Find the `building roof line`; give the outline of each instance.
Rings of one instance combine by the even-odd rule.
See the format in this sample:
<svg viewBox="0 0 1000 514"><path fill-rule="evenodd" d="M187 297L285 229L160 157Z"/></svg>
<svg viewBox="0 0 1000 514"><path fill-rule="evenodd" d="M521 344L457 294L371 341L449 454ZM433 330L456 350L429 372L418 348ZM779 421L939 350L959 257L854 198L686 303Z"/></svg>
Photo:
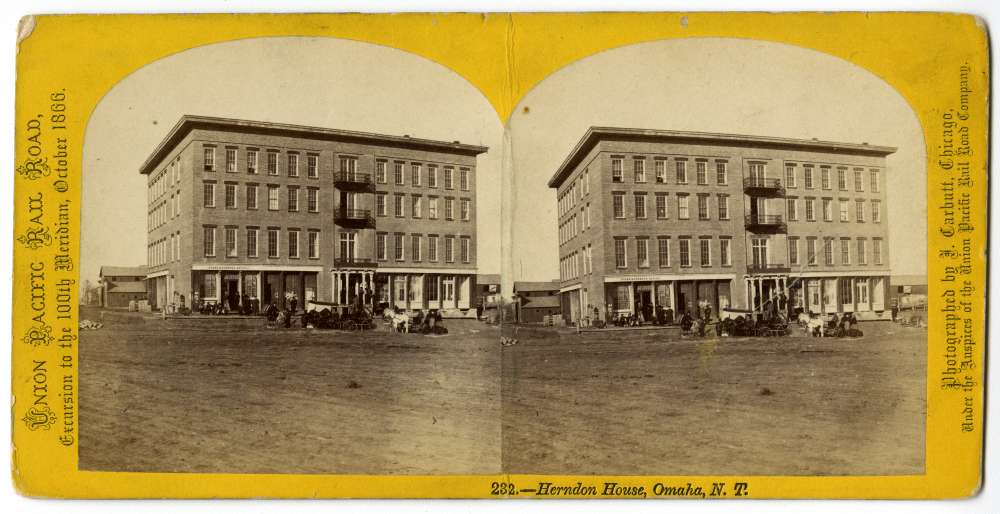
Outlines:
<svg viewBox="0 0 1000 514"><path fill-rule="evenodd" d="M722 144L730 146L764 147L769 148L785 148L852 155L863 155L886 156L896 152L897 148L888 146L871 145L867 143L851 143L809 139L703 132L613 127L591 126L565 159L547 184L551 188L559 187L575 166L581 162L587 152L600 140L609 139L697 142L711 144Z"/></svg>
<svg viewBox="0 0 1000 514"><path fill-rule="evenodd" d="M445 151L468 155L478 155L486 152L489 147L483 146L411 137L301 125L184 114L139 168L141 174L149 174L181 140L191 130L196 127L214 127L280 134L306 134L323 139L331 139L373 141L397 146Z"/></svg>

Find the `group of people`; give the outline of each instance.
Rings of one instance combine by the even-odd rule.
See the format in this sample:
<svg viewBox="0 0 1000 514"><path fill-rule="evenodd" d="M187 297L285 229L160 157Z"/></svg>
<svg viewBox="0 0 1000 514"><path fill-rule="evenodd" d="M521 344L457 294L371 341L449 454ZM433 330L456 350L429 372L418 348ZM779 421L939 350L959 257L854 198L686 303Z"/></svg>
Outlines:
<svg viewBox="0 0 1000 514"><path fill-rule="evenodd" d="M800 311L799 314L799 323L804 326L807 332L814 337L861 337L863 334L861 330L857 328L858 321L854 314L849 312L838 316L837 313L833 313L829 320L824 320L822 316L810 313L806 314Z"/></svg>
<svg viewBox="0 0 1000 514"><path fill-rule="evenodd" d="M383 318L389 325L393 331L407 333L412 332L416 332L424 334L444 334L449 333L442 323L443 318L439 310L431 310L425 313L421 310L412 311L408 311L398 308L390 308L388 307L383 310Z"/></svg>

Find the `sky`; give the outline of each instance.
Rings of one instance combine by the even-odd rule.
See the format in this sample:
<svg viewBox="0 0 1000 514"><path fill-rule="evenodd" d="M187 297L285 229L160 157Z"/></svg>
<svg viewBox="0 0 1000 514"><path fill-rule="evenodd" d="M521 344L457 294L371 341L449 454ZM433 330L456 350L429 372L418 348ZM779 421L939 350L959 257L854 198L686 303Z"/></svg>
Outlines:
<svg viewBox="0 0 1000 514"><path fill-rule="evenodd" d="M481 273L498 273L500 268L500 150L503 140L503 126L489 102L473 86L451 70L414 54L370 44L330 38L258 38L211 45L188 50L149 64L120 81L98 105L88 123L84 149L81 255L81 279L96 281L101 265L144 265L146 260L146 177L139 174L138 168L183 114L206 115L400 135L488 146L492 150L478 157L477 196L478 265Z"/></svg>
<svg viewBox="0 0 1000 514"><path fill-rule="evenodd" d="M887 207L892 274L926 274L926 160L922 132L914 111L890 85L858 66L826 54L784 44L724 38L689 38L640 44L609 50L572 63L546 78L521 100L509 122L512 158L510 240L511 270L514 280L549 280L558 278L556 191L545 184L590 126L608 126L761 135L897 146L899 151L887 158Z"/></svg>

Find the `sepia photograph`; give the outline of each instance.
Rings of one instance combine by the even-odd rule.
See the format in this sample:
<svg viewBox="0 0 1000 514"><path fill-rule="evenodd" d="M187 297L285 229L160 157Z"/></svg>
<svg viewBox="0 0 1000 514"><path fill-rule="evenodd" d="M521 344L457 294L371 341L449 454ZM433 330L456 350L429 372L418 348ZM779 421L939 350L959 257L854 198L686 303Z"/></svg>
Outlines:
<svg viewBox="0 0 1000 514"><path fill-rule="evenodd" d="M464 79L430 60L387 47L330 38L255 38L200 47L156 61L128 76L102 99L89 123L84 152L81 267L80 364L81 371L79 467L84 470L166 472L395 474L483 474L500 472L499 327L485 322L482 304L499 292L499 152L503 130L490 103Z"/></svg>
<svg viewBox="0 0 1000 514"><path fill-rule="evenodd" d="M504 470L512 473L654 475L920 475L924 470L926 394L926 163L921 128L913 111L891 86L862 68L828 55L788 45L739 39L690 38L621 47L582 59L550 75L523 98L511 117L513 165L510 249L512 324L503 329L510 341L503 354L503 411Z"/></svg>

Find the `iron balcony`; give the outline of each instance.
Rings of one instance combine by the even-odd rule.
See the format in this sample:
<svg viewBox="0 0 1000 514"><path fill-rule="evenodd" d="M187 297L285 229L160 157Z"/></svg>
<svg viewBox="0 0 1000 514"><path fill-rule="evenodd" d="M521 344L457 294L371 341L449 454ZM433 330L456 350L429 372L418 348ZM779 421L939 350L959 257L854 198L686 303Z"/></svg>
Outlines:
<svg viewBox="0 0 1000 514"><path fill-rule="evenodd" d="M747 273L751 275L762 274L785 274L790 273L791 269L784 264L766 263L749 263L747 267Z"/></svg>
<svg viewBox="0 0 1000 514"><path fill-rule="evenodd" d="M787 226L781 215L770 215L750 214L745 216L745 226L748 231L759 233L783 233L787 232Z"/></svg>
<svg viewBox="0 0 1000 514"><path fill-rule="evenodd" d="M335 222L342 226L354 228L375 228L375 220L369 209L340 209L335 211L334 218Z"/></svg>
<svg viewBox="0 0 1000 514"><path fill-rule="evenodd" d="M371 174L344 170L335 173L334 178L335 185L339 188L347 190L364 191L374 191L375 187Z"/></svg>
<svg viewBox="0 0 1000 514"><path fill-rule="evenodd" d="M760 177L746 177L744 180L744 192L750 196L771 197L780 197L785 195L785 190L781 183L780 179L776 179Z"/></svg>

